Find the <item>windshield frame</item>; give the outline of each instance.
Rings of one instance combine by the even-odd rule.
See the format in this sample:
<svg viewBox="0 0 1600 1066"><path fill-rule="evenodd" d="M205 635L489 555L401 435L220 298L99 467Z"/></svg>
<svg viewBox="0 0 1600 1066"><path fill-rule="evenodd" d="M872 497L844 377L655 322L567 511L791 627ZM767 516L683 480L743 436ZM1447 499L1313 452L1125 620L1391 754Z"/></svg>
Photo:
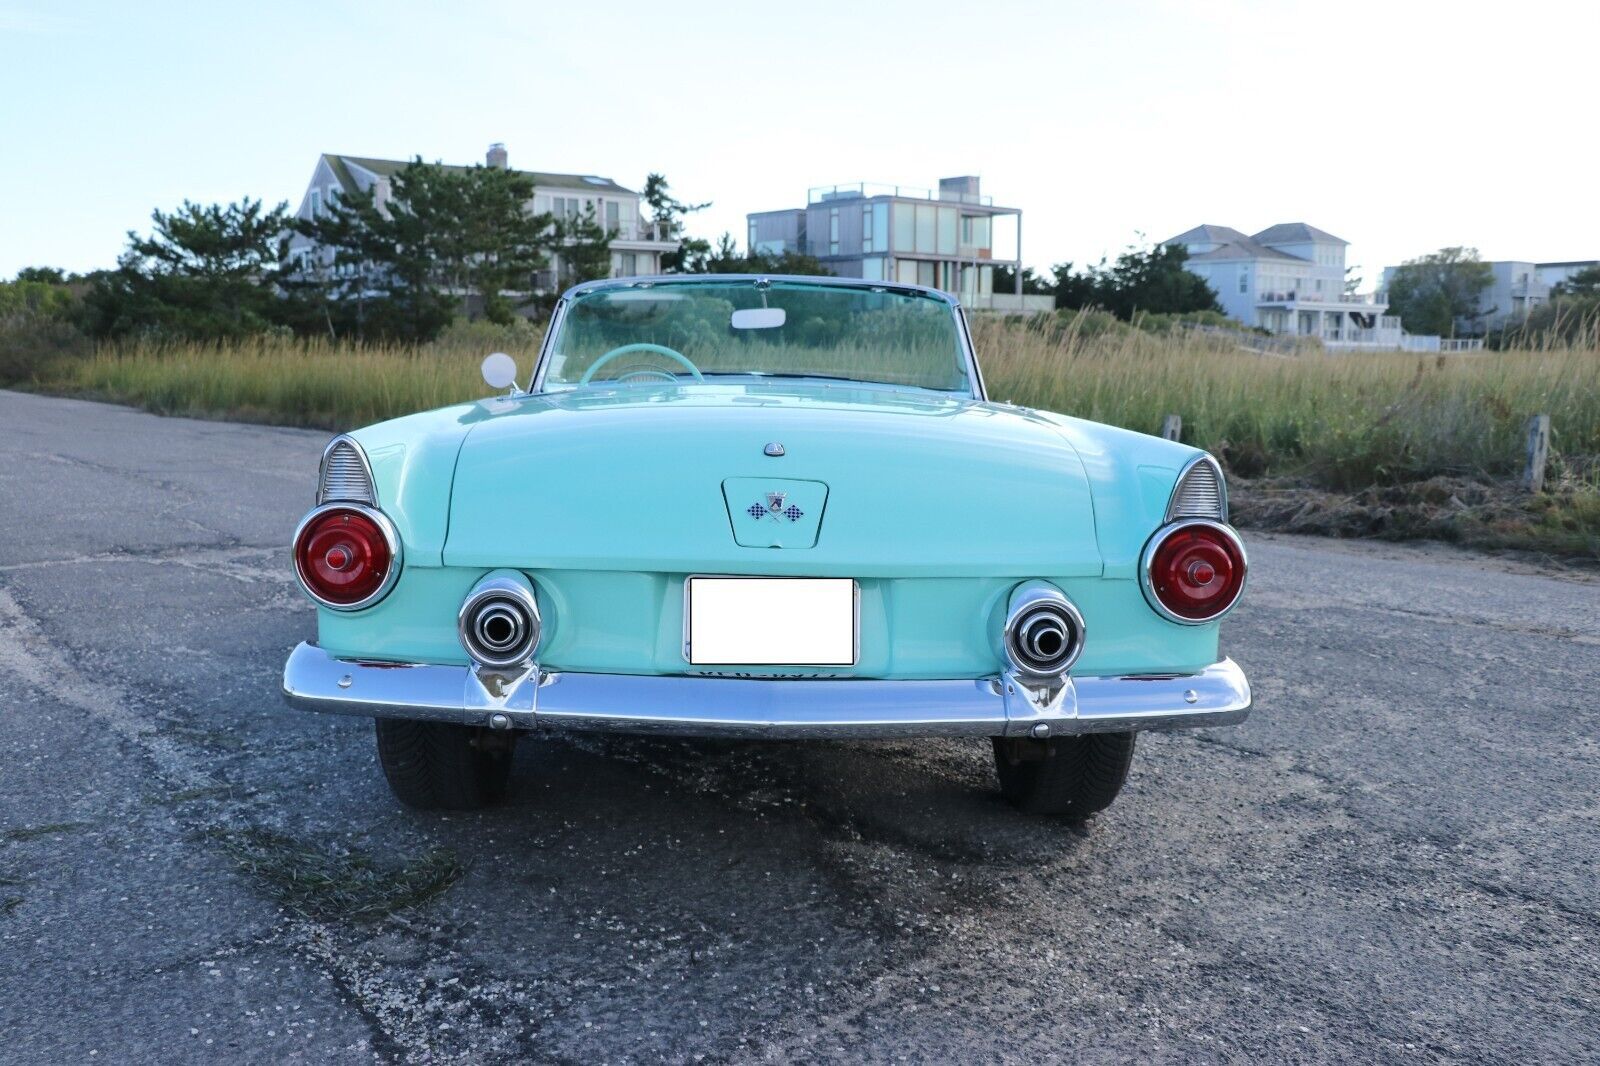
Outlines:
<svg viewBox="0 0 1600 1066"><path fill-rule="evenodd" d="M705 275L660 275L597 280L578 285L566 291L557 303L542 341L528 389L529 395L571 391L571 385L549 391L545 387L545 378L555 341L562 328L566 311L574 299L599 290L623 290L632 288L770 282L802 283L823 286L876 290L931 298L946 306L955 319L956 331L966 372L967 394L977 401L987 401L987 395L972 341L965 311L958 301L943 291L922 286L848 278L795 275L709 274ZM847 379L847 383L960 396L960 390L947 391L892 383ZM803 377L774 379L784 381L807 380ZM841 379L815 378L836 384ZM760 379L762 375L738 375Z"/></svg>

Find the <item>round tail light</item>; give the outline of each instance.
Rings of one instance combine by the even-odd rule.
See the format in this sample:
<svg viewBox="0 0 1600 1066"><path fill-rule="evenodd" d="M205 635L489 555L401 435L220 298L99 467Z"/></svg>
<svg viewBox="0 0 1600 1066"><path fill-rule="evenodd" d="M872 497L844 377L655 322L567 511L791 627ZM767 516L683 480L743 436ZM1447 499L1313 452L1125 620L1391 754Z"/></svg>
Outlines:
<svg viewBox="0 0 1600 1066"><path fill-rule="evenodd" d="M1165 527L1152 538L1143 556L1142 579L1147 599L1158 612L1174 622L1196 624L1217 619L1235 604L1246 582L1247 562L1242 542L1230 527L1212 521L1185 521Z"/></svg>
<svg viewBox="0 0 1600 1066"><path fill-rule="evenodd" d="M295 534L293 552L298 579L312 598L324 606L338 610L355 610L374 604L388 592L399 572L399 541L393 526L383 514L367 507L347 504L330 504L315 509L304 518Z"/></svg>

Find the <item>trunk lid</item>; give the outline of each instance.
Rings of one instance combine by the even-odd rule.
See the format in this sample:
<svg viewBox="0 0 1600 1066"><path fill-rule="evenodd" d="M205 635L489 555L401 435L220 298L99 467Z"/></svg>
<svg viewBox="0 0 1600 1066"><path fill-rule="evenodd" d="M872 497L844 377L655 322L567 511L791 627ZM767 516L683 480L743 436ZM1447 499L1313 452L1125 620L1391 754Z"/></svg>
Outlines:
<svg viewBox="0 0 1600 1066"><path fill-rule="evenodd" d="M858 576L1098 575L1101 569L1088 481L1076 451L1049 423L1016 409L934 394L857 387L786 383L584 390L530 397L473 427L460 451L451 497L445 565L686 573L832 574ZM782 445L782 456L766 455L768 445Z"/></svg>

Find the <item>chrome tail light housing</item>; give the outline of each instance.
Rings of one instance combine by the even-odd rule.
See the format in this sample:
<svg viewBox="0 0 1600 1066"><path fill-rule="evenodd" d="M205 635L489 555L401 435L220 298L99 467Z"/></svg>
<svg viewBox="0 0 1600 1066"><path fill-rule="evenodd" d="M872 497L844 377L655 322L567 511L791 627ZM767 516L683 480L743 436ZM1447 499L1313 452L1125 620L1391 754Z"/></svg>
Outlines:
<svg viewBox="0 0 1600 1066"><path fill-rule="evenodd" d="M1229 520L1226 484L1220 465L1210 454L1201 454L1189 461L1180 473L1169 500L1164 520L1169 523L1188 518L1200 518L1225 523Z"/></svg>
<svg viewBox="0 0 1600 1066"><path fill-rule="evenodd" d="M323 450L319 467L318 487L316 501L319 506L331 502L350 502L372 507L377 507L376 491L370 465L364 451L354 439L347 435L338 435Z"/></svg>
<svg viewBox="0 0 1600 1066"><path fill-rule="evenodd" d="M1152 536L1141 555L1140 576L1143 592L1151 607L1164 618L1179 624L1196 625L1214 621L1233 608L1243 591L1249 567L1243 543L1232 528L1216 520L1186 519L1166 524Z"/></svg>
<svg viewBox="0 0 1600 1066"><path fill-rule="evenodd" d="M380 511L363 505L340 502L317 506L302 519L294 533L292 555L299 584L316 603L331 610L356 611L376 604L393 588L402 567L402 544L393 523Z"/></svg>

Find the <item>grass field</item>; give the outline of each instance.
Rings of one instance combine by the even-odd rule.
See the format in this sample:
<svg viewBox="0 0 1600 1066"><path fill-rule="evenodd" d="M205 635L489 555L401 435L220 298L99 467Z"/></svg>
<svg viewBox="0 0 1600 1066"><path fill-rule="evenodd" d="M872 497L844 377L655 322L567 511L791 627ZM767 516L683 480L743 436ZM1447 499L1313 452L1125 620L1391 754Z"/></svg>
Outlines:
<svg viewBox="0 0 1600 1066"><path fill-rule="evenodd" d="M1092 317L1024 322L979 318L974 334L992 397L1155 433L1167 412L1183 416L1183 440L1222 456L1231 473L1267 494L1301 491L1325 494L1296 507L1296 514L1325 513L1329 498L1373 500L1346 529L1333 522L1324 532L1444 536L1600 560L1600 349L1562 349L1424 356L1393 354L1254 354L1210 335L1109 329ZM55 363L40 371L31 387L131 404L166 414L239 419L336 430L484 394L476 365L491 345L511 351L527 373L537 341L527 330L499 337L470 329L423 348L349 348L271 338L228 347L128 347ZM1522 470L1526 419L1535 413L1550 414L1555 435L1550 490L1543 499L1519 501L1506 490L1474 504L1469 486L1503 487ZM1433 484L1412 500L1395 490ZM1424 519L1408 513L1411 506L1433 509Z"/></svg>

